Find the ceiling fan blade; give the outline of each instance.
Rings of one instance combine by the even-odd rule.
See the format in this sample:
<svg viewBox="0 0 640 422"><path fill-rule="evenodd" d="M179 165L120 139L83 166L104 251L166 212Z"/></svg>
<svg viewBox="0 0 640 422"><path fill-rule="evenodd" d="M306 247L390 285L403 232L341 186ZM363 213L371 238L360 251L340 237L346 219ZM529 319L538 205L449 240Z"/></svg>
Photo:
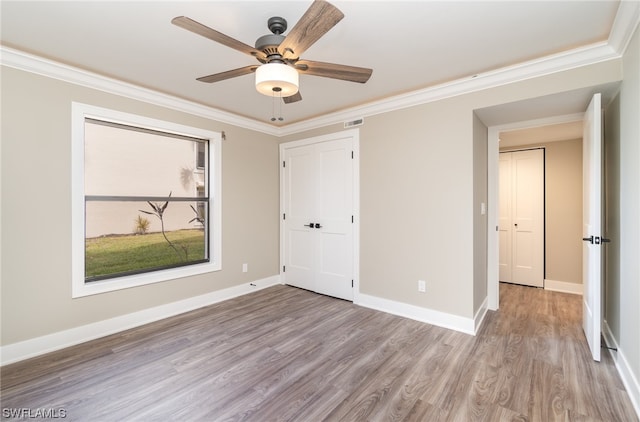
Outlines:
<svg viewBox="0 0 640 422"><path fill-rule="evenodd" d="M298 58L314 43L326 33L342 19L344 15L341 11L331 4L323 0L315 0L278 47L279 52L285 59L294 59Z"/></svg>
<svg viewBox="0 0 640 422"><path fill-rule="evenodd" d="M264 60L266 57L264 53L244 43L215 30L189 18L184 16L174 17L171 22L175 25L194 33L239 51Z"/></svg>
<svg viewBox="0 0 640 422"><path fill-rule="evenodd" d="M361 83L366 83L369 79L373 71L372 69L351 66L306 60L300 60L296 62L294 66L300 73L305 74L349 81Z"/></svg>
<svg viewBox="0 0 640 422"><path fill-rule="evenodd" d="M283 100L285 104L289 104L294 102L301 101L302 99L302 97L299 91L297 93L288 97L283 97Z"/></svg>
<svg viewBox="0 0 640 422"><path fill-rule="evenodd" d="M202 82L211 83L217 82L228 79L252 73L260 66L257 65L251 65L240 68L197 78L197 80Z"/></svg>

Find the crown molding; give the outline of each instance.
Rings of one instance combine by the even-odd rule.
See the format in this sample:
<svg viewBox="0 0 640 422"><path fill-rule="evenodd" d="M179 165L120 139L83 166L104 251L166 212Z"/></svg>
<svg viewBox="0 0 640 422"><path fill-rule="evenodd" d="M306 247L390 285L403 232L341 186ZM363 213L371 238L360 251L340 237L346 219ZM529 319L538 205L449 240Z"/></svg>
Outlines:
<svg viewBox="0 0 640 422"><path fill-rule="evenodd" d="M186 100L132 84L84 70L4 46L0 46L0 61L1 65L63 81L132 99L164 107L224 123L278 136L278 129L270 125L225 111Z"/></svg>
<svg viewBox="0 0 640 422"><path fill-rule="evenodd" d="M346 121L355 118L371 116L440 100L508 84L617 58L622 56L610 47L606 41L592 45L557 54L457 80L381 100L301 122L288 125L281 129L281 135L288 135Z"/></svg>
<svg viewBox="0 0 640 422"><path fill-rule="evenodd" d="M624 54L636 28L637 28L640 22L640 1L626 0L620 1L620 4L608 40L608 44L617 52L621 55Z"/></svg>
<svg viewBox="0 0 640 422"><path fill-rule="evenodd" d="M278 127L227 112L87 71L0 45L0 64L21 70L140 101L166 107L175 110L280 137L344 122L355 118L372 116L482 90L620 57L622 55L604 42L484 73L373 102L311 119Z"/></svg>
<svg viewBox="0 0 640 422"><path fill-rule="evenodd" d="M294 134L359 118L372 116L516 82L618 58L624 53L631 38L640 21L640 1L624 0L620 3L608 41L587 46L456 80L335 112L318 117L278 127L252 119L110 78L0 45L0 64L6 66L118 95L252 130L279 137Z"/></svg>

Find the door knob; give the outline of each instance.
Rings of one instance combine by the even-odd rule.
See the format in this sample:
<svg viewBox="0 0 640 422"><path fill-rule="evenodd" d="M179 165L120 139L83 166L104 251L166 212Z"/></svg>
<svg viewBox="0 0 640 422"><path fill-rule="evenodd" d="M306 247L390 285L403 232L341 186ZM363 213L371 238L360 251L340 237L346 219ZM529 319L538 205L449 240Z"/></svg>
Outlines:
<svg viewBox="0 0 640 422"><path fill-rule="evenodd" d="M303 226L307 227L312 228L314 227L314 223L309 223L311 224L306 224Z"/></svg>
<svg viewBox="0 0 640 422"><path fill-rule="evenodd" d="M587 241L591 243L592 245L594 242L594 238L595 237L591 236L587 238L582 238L583 241Z"/></svg>
<svg viewBox="0 0 640 422"><path fill-rule="evenodd" d="M323 227L318 223L315 223L315 228L318 229Z"/></svg>

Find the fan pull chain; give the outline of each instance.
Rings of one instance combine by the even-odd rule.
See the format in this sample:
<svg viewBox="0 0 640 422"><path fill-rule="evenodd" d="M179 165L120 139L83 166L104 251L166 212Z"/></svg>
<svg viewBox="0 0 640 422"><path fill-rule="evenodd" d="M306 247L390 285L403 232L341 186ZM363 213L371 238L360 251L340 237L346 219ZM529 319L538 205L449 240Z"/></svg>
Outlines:
<svg viewBox="0 0 640 422"><path fill-rule="evenodd" d="M273 91L272 98L272 116L270 120L273 121L282 121L284 120L282 116L282 89L278 87L275 87L271 90ZM277 114L281 115L277 118L275 116L275 111L276 93L278 93L279 101L280 102L279 109L279 113Z"/></svg>

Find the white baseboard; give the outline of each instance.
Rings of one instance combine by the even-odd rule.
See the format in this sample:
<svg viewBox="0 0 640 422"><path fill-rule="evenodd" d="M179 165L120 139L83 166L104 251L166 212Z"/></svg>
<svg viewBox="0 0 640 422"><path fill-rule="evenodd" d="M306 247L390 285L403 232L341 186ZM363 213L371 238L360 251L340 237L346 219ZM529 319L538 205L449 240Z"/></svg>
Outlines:
<svg viewBox="0 0 640 422"><path fill-rule="evenodd" d="M582 295L583 293L583 284L579 283L575 283L560 281L545 279L544 282L544 289L554 291L573 294Z"/></svg>
<svg viewBox="0 0 640 422"><path fill-rule="evenodd" d="M166 318L266 288L274 285L281 284L279 275L276 275L248 283L224 289L128 314L50 334L0 347L0 366L12 363L78 344Z"/></svg>
<svg viewBox="0 0 640 422"><path fill-rule="evenodd" d="M612 333L610 328L605 320L602 328L603 336L608 347L613 348L618 350L610 350L610 353L615 363L616 367L638 417L640 420L640 382L633 372L626 357L624 352L620 347Z"/></svg>
<svg viewBox="0 0 640 422"><path fill-rule="evenodd" d="M474 317L474 335L477 334L483 322L488 310L488 296L487 296L476 313Z"/></svg>
<svg viewBox="0 0 640 422"><path fill-rule="evenodd" d="M471 318L466 318L430 309L369 295L360 293L358 296L358 302L353 302L357 305L381 311L403 317L462 332L468 334L475 335L475 321ZM479 322L482 322L480 317Z"/></svg>

